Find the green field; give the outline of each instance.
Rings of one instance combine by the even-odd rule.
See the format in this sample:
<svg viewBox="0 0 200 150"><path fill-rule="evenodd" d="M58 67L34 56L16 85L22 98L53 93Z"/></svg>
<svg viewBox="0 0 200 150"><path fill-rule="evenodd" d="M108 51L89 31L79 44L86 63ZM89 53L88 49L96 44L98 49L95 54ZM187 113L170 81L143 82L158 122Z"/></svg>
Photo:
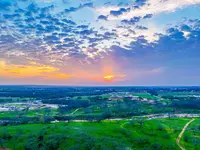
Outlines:
<svg viewBox="0 0 200 150"><path fill-rule="evenodd" d="M76 122L65 123L47 124L29 124L25 125L9 126L1 127L0 132L0 141L3 147L12 148L10 149L19 150L28 149L32 150L41 149L57 149L61 150L68 149L83 149L81 150L90 149L118 149L122 150L129 149L153 149L162 149L164 150L169 149L178 150L179 148L176 144L176 139L180 132L183 127L190 119L158 119L154 120L145 121L142 127L137 121L114 121L92 122L84 122L80 123ZM191 124L191 128L195 126L199 125L200 119L198 119ZM186 148L191 149L192 145L187 143L183 143ZM187 133L192 137L195 135ZM198 137L200 132L198 129L198 133Z"/></svg>
<svg viewBox="0 0 200 150"><path fill-rule="evenodd" d="M191 123L189 127L188 127L184 133L183 137L181 141L181 145L182 145L188 149L195 150L199 150L200 148L200 119L196 119L195 121Z"/></svg>

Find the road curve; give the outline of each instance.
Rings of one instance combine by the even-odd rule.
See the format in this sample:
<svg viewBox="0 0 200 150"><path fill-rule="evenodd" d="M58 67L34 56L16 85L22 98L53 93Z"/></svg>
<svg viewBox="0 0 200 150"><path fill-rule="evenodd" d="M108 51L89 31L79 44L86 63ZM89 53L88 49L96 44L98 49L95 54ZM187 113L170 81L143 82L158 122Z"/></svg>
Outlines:
<svg viewBox="0 0 200 150"><path fill-rule="evenodd" d="M182 145L181 147L180 140L186 129L189 125L189 124L195 120L196 119L193 119L191 120L187 123L186 124L183 128L181 132L177 138L176 141L177 144L181 150L185 150L185 149Z"/></svg>

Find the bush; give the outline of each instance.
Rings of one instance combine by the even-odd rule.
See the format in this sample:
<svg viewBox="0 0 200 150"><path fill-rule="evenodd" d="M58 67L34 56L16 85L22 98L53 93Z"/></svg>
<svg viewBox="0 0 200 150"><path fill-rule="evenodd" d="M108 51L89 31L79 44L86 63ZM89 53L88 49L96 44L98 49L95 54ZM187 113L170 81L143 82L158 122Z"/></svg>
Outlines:
<svg viewBox="0 0 200 150"><path fill-rule="evenodd" d="M121 132L124 136L129 137L131 136L131 134L128 130L122 129L120 129L120 134Z"/></svg>
<svg viewBox="0 0 200 150"><path fill-rule="evenodd" d="M176 147L172 144L169 144L167 147L167 149L172 150L176 149L174 148Z"/></svg>
<svg viewBox="0 0 200 150"><path fill-rule="evenodd" d="M200 132L200 126L199 124L198 129Z"/></svg>
<svg viewBox="0 0 200 150"><path fill-rule="evenodd" d="M198 138L192 138L191 143L194 145L195 149L198 149L198 146L200 146L200 142Z"/></svg>
<svg viewBox="0 0 200 150"><path fill-rule="evenodd" d="M188 135L184 135L183 139L184 139L185 142L189 142L189 136Z"/></svg>
<svg viewBox="0 0 200 150"><path fill-rule="evenodd" d="M135 126L136 122L136 120L132 120L129 122L131 126Z"/></svg>
<svg viewBox="0 0 200 150"><path fill-rule="evenodd" d="M155 143L154 143L150 146L155 150L161 150L162 148L162 144L161 144L157 142Z"/></svg>
<svg viewBox="0 0 200 150"><path fill-rule="evenodd" d="M4 139L2 138L0 138L0 148L4 143Z"/></svg>
<svg viewBox="0 0 200 150"><path fill-rule="evenodd" d="M150 142L148 138L140 138L136 139L136 141L137 143L143 145L151 143Z"/></svg>
<svg viewBox="0 0 200 150"><path fill-rule="evenodd" d="M29 138L27 142L26 142L24 147L25 149L26 150L38 150L38 146L36 138Z"/></svg>
<svg viewBox="0 0 200 150"><path fill-rule="evenodd" d="M163 135L163 138L168 139L170 138L170 135L167 133Z"/></svg>
<svg viewBox="0 0 200 150"><path fill-rule="evenodd" d="M57 150L59 147L63 139L65 139L65 138L64 134L51 134L53 135L49 135L46 140L45 145L45 149L50 150Z"/></svg>
<svg viewBox="0 0 200 150"><path fill-rule="evenodd" d="M5 130L6 131L4 131L1 133L0 134L2 138L2 139L6 140L10 140L12 137L9 133L9 132Z"/></svg>
<svg viewBox="0 0 200 150"><path fill-rule="evenodd" d="M162 125L159 125L157 129L157 130L162 131L165 129Z"/></svg>

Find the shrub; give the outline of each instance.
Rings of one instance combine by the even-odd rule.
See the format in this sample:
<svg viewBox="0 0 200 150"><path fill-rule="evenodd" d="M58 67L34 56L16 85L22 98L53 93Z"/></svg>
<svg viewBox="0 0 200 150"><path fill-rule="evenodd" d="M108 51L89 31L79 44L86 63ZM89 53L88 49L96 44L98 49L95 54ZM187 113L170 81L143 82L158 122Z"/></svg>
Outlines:
<svg viewBox="0 0 200 150"><path fill-rule="evenodd" d="M162 131L165 129L162 125L159 125L157 129L157 130Z"/></svg>
<svg viewBox="0 0 200 150"><path fill-rule="evenodd" d="M167 149L172 150L176 149L174 148L176 147L172 144L169 144L167 147Z"/></svg>
<svg viewBox="0 0 200 150"><path fill-rule="evenodd" d="M1 137L5 140L9 140L13 137L9 134L9 132L5 130L6 131L4 131L1 133Z"/></svg>
<svg viewBox="0 0 200 150"><path fill-rule="evenodd" d="M170 138L170 135L167 133L163 135L163 138L168 139Z"/></svg>
<svg viewBox="0 0 200 150"><path fill-rule="evenodd" d="M38 150L38 146L37 141L35 138L29 138L27 142L26 142L24 147L25 149L26 150Z"/></svg>
<svg viewBox="0 0 200 150"><path fill-rule="evenodd" d="M131 126L135 126L136 122L136 120L132 120L129 122Z"/></svg>
<svg viewBox="0 0 200 150"><path fill-rule="evenodd" d="M2 138L0 138L0 147L3 145L4 141L4 139Z"/></svg>
<svg viewBox="0 0 200 150"><path fill-rule="evenodd" d="M148 138L139 138L135 140L137 141L137 143L142 145L143 143L143 145L151 143L150 142Z"/></svg>
<svg viewBox="0 0 200 150"><path fill-rule="evenodd" d="M59 147L63 139L65 139L65 135L63 134L51 134L53 135L49 135L46 140L45 145L45 149L52 150L57 150Z"/></svg>
<svg viewBox="0 0 200 150"><path fill-rule="evenodd" d="M191 143L194 145L195 149L198 149L198 146L200 146L200 142L198 138L192 138Z"/></svg>
<svg viewBox="0 0 200 150"><path fill-rule="evenodd" d="M129 137L131 136L131 134L128 130L122 129L120 131L124 136Z"/></svg>
<svg viewBox="0 0 200 150"><path fill-rule="evenodd" d="M188 135L184 135L183 139L184 139L185 142L189 142L189 136Z"/></svg>
<svg viewBox="0 0 200 150"><path fill-rule="evenodd" d="M153 143L151 146L154 150L158 150L162 149L162 144L161 144L157 142Z"/></svg>

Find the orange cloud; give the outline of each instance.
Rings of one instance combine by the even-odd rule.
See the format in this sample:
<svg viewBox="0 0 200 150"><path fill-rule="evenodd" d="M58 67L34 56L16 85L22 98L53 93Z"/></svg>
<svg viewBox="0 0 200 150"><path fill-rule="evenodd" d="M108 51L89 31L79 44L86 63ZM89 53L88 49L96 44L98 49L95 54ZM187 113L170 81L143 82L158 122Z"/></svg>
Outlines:
<svg viewBox="0 0 200 150"><path fill-rule="evenodd" d="M70 65L65 71L50 65L46 65L35 62L27 62L29 63L25 65L17 64L10 64L3 60L0 60L0 76L2 76L8 78L28 78L35 77L38 79L47 80L48 82L53 81L66 81L67 79L67 83L70 83L75 81L69 79L76 79L75 83L76 82L83 82L92 81L101 83L106 82L115 82L122 81L126 75L121 74L123 75L118 74L114 71L113 70L113 63L111 63L111 61L104 62L104 64L102 64L100 69L95 68L97 67L91 66L84 66L84 68L80 67L81 66L75 67ZM67 73L67 70L70 72L71 73Z"/></svg>
<svg viewBox="0 0 200 150"><path fill-rule="evenodd" d="M119 81L125 77L127 75L106 75L108 76L104 76L104 81L107 82Z"/></svg>
<svg viewBox="0 0 200 150"><path fill-rule="evenodd" d="M59 69L52 66L44 65L35 63L31 63L28 65L22 65L8 64L5 62L6 61L0 60L0 76L11 77L15 78L31 77L40 76L46 73L51 73L59 70Z"/></svg>
<svg viewBox="0 0 200 150"><path fill-rule="evenodd" d="M55 73L57 74L50 74L46 76L46 79L61 80L65 80L68 79L73 76L75 75L67 74Z"/></svg>

